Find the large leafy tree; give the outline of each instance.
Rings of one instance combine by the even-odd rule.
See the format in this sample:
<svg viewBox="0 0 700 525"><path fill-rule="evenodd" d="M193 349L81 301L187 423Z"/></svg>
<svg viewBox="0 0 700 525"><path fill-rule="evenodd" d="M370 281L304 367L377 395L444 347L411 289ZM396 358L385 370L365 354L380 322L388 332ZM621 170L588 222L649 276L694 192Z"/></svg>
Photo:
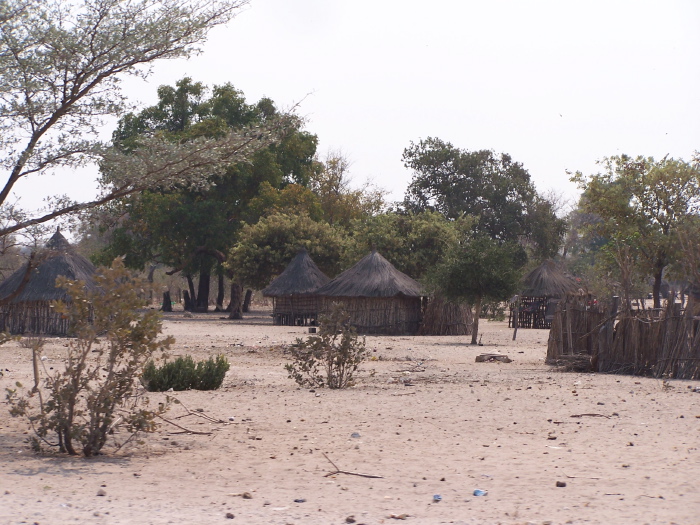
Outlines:
<svg viewBox="0 0 700 525"><path fill-rule="evenodd" d="M125 76L147 77L153 61L191 56L212 28L227 23L247 0L85 0L79 3L38 0L7 0L0 3L0 146L4 183L0 183L0 237L70 214L89 209L149 188L164 188L203 181L232 163L248 159L252 154L276 140L288 124L285 118L257 122L248 133L230 129L217 135L202 136L185 144L167 140L154 134L142 138L128 156L120 148L110 148L96 140L98 127L109 117L121 115L127 105L119 86ZM101 194L90 202L75 202L67 196L54 199L46 209L33 214L19 209L13 202L14 191L33 177L62 168L61 176L70 184L71 169L91 162L99 162L105 175Z"/></svg>
<svg viewBox="0 0 700 525"><path fill-rule="evenodd" d="M352 221L344 258L344 266L348 267L364 256L372 249L376 249L399 270L416 279L420 279L426 275L427 271L439 262L451 246L458 242L461 232L465 231L472 224L469 219L462 218L452 221L445 218L442 214L432 211L414 213L390 212Z"/></svg>
<svg viewBox="0 0 700 525"><path fill-rule="evenodd" d="M289 131L279 142L253 154L247 162L232 163L224 172L210 176L209 185L181 185L166 191L148 192L125 200L110 209L108 216L115 224L111 231L111 241L102 258L110 258L119 253L128 253L126 263L139 268L148 262L159 262L171 267L171 273L181 271L188 280L195 309L206 311L209 300L210 281L213 270L222 275L226 251L233 243L243 220L257 220L256 208L249 205L262 189L278 188L290 182L304 185L309 179L316 147L316 137L297 128ZM128 156L140 142L145 134L159 134L168 140L186 143L205 137L213 137L276 119L277 112L271 100L264 99L254 105L247 104L242 93L229 84L214 87L210 94L203 84L184 77L173 86L161 86L158 90L159 103L136 114L130 114L123 118L114 134L114 140ZM193 279L199 275L199 284L196 292Z"/></svg>
<svg viewBox="0 0 700 525"><path fill-rule="evenodd" d="M538 258L547 258L557 253L565 232L565 221L557 217L552 204L538 194L526 169L507 154L497 154L489 150L469 151L460 149L437 138L429 138L412 144L404 150L403 159L405 166L413 171L413 177L404 199L404 207L411 211L434 210L451 219L467 215L475 216L474 233L501 242L516 241L531 247L532 254Z"/></svg>
<svg viewBox="0 0 700 525"><path fill-rule="evenodd" d="M578 171L572 178L583 191L579 206L582 211L590 214L593 218L587 226L590 230L616 246L616 252L620 244L631 243L634 251L641 253L640 262L644 274L654 277L653 292L654 308L661 307L660 289L665 269L680 257L679 231L700 214L700 164L666 157L658 161L651 157L621 155L605 158L599 163L603 169L600 173L586 177Z"/></svg>
<svg viewBox="0 0 700 525"><path fill-rule="evenodd" d="M314 261L324 273L334 277L339 271L344 242L342 232L326 223L314 221L307 214L287 214L278 212L262 218L256 224L244 226L234 247L229 252L227 264L236 271L237 275L245 284L257 289L265 288L272 279L284 270L300 248L305 248Z"/></svg>
<svg viewBox="0 0 700 525"><path fill-rule="evenodd" d="M513 241L499 242L485 235L477 235L466 238L452 246L442 261L431 270L430 280L448 299L467 302L474 305L474 320L471 343L477 345L479 320L482 304L487 300L501 302L514 294L519 284L522 268L526 262L527 257L522 246Z"/></svg>

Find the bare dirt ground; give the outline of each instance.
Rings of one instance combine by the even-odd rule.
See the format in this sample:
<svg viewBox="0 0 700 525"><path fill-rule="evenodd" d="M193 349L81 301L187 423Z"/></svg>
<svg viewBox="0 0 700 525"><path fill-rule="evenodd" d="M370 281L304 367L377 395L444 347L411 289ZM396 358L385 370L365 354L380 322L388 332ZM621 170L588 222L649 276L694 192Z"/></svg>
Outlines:
<svg viewBox="0 0 700 525"><path fill-rule="evenodd" d="M505 322L482 322L483 346L468 346L466 337L366 337L374 359L363 364L357 386L343 391L299 389L287 376L285 346L309 333L304 327L271 327L268 312L255 312L244 321L224 321L217 313L185 318L181 312L167 315L163 330L177 339L172 355L188 354L200 359L223 352L233 364L220 391L175 393L184 406L174 406L167 417L203 434L184 433L167 423L142 443L93 459L34 454L27 448L28 424L9 416L6 402L0 406L0 524L192 524L207 523L284 524L409 523L423 524L700 523L700 395L698 382L658 380L625 376L561 373L544 364L548 331L520 329L516 343ZM11 342L0 349L0 388L31 382L30 352ZM46 350L49 366L60 366L65 340L52 339ZM475 357L482 352L507 353L512 363L475 363ZM185 413L184 407L203 411L220 423ZM343 473L329 474L337 470L382 477L372 478ZM475 488L487 491L487 496L474 496ZM155 403L165 394L150 394Z"/></svg>

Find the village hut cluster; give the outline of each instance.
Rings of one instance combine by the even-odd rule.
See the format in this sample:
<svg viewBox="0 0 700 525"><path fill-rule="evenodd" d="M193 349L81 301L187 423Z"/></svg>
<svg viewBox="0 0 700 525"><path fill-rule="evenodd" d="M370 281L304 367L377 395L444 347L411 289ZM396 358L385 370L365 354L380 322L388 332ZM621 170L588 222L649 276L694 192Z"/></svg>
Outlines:
<svg viewBox="0 0 700 525"><path fill-rule="evenodd" d="M451 303L439 298L429 301L419 283L397 269L375 249L352 267L331 280L323 274L311 259L307 251L302 249L283 272L263 291L263 295L273 299L273 324L316 325L320 316L330 311L334 304L340 304L350 317L350 322L359 333L393 335L406 334L443 335L457 335L471 333L471 311L467 306Z"/></svg>
<svg viewBox="0 0 700 525"><path fill-rule="evenodd" d="M375 250L362 259L352 267L331 280L321 272L305 250L301 250L284 271L264 290L262 295L273 298L273 319L275 324L293 324L297 325L316 324L320 316L330 311L334 303L340 304L350 317L350 322L361 334L417 334L420 325L423 293L419 283L397 269Z"/></svg>

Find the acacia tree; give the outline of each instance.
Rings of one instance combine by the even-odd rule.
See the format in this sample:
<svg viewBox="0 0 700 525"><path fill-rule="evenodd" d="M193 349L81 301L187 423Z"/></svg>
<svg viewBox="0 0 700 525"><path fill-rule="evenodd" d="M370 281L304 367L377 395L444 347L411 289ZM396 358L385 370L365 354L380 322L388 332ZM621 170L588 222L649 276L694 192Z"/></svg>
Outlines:
<svg viewBox="0 0 700 525"><path fill-rule="evenodd" d="M641 253L642 269L645 274L653 277L653 299L655 308L661 308L661 287L664 270L679 257L679 240L678 233L684 225L700 214L700 164L696 161L691 163L666 157L659 161L651 157L620 155L606 158L598 163L603 166L603 172L587 177L578 171L572 178L583 191L579 207L593 216L588 228L607 240L634 239L634 249Z"/></svg>
<svg viewBox="0 0 700 525"><path fill-rule="evenodd" d="M110 148L95 139L97 130L107 117L120 115L127 105L120 89L120 80L126 76L147 77L153 61L186 57L196 52L212 28L227 23L248 0L88 0L82 2L48 2L44 0L7 0L0 3L0 152L4 181L0 188L0 237L70 214L86 210L145 189L187 184L200 184L232 162L248 159L254 152L276 141L289 123L285 118L257 124L252 129L232 131L216 137L205 137L182 144L153 135L141 139L137 148L128 155L116 148ZM18 208L11 199L19 183L34 175L50 173L57 168L72 168L98 161L106 175L100 194L90 202L74 202L68 196L55 198L44 211L30 214Z"/></svg>

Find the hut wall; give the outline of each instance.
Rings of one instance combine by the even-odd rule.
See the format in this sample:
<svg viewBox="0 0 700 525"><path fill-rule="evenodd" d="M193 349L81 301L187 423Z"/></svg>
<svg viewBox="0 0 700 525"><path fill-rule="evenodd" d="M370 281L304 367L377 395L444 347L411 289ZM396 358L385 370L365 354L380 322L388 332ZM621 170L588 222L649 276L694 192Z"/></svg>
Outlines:
<svg viewBox="0 0 700 525"><path fill-rule="evenodd" d="M421 298L417 297L323 297L323 313L329 312L334 303L340 303L350 317L350 322L360 334L409 335L417 334L420 326L421 318Z"/></svg>
<svg viewBox="0 0 700 525"><path fill-rule="evenodd" d="M0 331L7 331L12 334L64 335L68 335L69 327L68 319L55 311L48 302L32 302L30 303L24 303L12 304L0 307Z"/></svg>
<svg viewBox="0 0 700 525"><path fill-rule="evenodd" d="M301 295L296 294L288 296L273 297L273 325L313 326L317 324L317 319L322 303L321 298L314 295Z"/></svg>
<svg viewBox="0 0 700 525"><path fill-rule="evenodd" d="M441 297L433 297L427 304L420 328L420 335L467 335L471 334L473 320L473 316L471 310L467 305L450 302Z"/></svg>

